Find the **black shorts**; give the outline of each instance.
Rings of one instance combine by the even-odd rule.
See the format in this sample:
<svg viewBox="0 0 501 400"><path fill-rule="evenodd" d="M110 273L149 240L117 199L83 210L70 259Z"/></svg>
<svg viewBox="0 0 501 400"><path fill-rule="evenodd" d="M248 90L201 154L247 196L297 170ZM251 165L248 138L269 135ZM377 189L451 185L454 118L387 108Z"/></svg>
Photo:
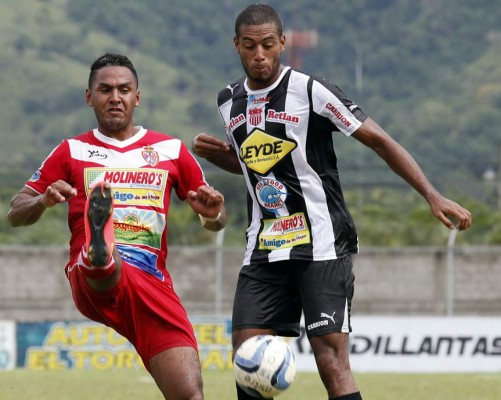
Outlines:
<svg viewBox="0 0 501 400"><path fill-rule="evenodd" d="M354 288L354 276L351 255L339 259L322 261L310 261L290 260L263 264L254 264L243 266L238 279L233 307L232 330L251 328L271 329L281 336L299 336L301 315L303 311L307 337L318 336L335 332L351 332L350 314Z"/></svg>

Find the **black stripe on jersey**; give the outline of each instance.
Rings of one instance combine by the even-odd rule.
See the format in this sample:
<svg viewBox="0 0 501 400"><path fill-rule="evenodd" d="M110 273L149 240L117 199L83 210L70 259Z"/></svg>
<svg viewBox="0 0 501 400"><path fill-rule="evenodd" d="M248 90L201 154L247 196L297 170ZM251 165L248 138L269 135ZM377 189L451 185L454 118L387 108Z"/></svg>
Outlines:
<svg viewBox="0 0 501 400"><path fill-rule="evenodd" d="M244 85L244 78L230 85L230 87L225 89L218 94L218 107L230 100L232 100L230 115L230 121L241 114L245 116L247 115L247 102L248 100ZM247 137L247 133L246 124L242 124L233 130L232 134L238 146L237 151L238 151L242 143ZM248 228L252 221L252 209L253 201L251 196L247 190L247 210ZM246 239L249 239L246 232ZM266 256L267 258L267 251Z"/></svg>
<svg viewBox="0 0 501 400"><path fill-rule="evenodd" d="M232 96L236 93L243 92L245 95L244 84L245 78L242 78L237 81L229 85L218 93L217 101L218 107L220 106L226 102L232 99Z"/></svg>
<svg viewBox="0 0 501 400"><path fill-rule="evenodd" d="M350 213L345 204L338 173L337 162L332 136L332 132L338 130L336 126L328 119L313 112L312 91L312 87L314 79L310 78L308 82L308 93L310 108L310 114L307 139L306 144L306 155L308 163L320 177L327 198L332 200L327 202L327 205L333 226L333 230L336 236L335 241L335 248L336 254L358 253L358 239L353 220ZM347 98L336 85L326 86L338 96L341 100ZM338 90L333 90L333 86Z"/></svg>
<svg viewBox="0 0 501 400"><path fill-rule="evenodd" d="M232 94L232 103L230 115L230 121L235 118L241 114L245 116L247 115L247 93L244 86L244 79L242 79L233 87ZM233 136L239 148L243 142L247 137L247 133L246 124L244 123L233 130Z"/></svg>

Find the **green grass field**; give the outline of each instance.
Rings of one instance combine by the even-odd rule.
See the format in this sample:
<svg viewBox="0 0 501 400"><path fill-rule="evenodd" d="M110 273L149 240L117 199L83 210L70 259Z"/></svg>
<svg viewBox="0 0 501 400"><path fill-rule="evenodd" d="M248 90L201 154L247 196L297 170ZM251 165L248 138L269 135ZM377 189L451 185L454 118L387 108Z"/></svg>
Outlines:
<svg viewBox="0 0 501 400"><path fill-rule="evenodd" d="M0 371L0 400L136 400L140 399L159 400L163 399L153 381L147 373L127 370L115 371L79 371L75 370L55 371L42 371L17 370L13 371ZM386 374L364 373L355 375L365 400L501 400L501 374ZM292 387L277 398L281 400L326 400L327 398L317 373L299 373ZM231 371L219 372L208 371L204 373L205 400L235 400L233 377Z"/></svg>

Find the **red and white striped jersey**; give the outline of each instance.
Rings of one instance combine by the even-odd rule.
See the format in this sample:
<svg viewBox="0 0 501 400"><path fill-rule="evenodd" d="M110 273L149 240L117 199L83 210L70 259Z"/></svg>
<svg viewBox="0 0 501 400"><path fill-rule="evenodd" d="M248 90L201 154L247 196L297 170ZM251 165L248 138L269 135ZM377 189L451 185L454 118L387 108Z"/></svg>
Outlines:
<svg viewBox="0 0 501 400"><path fill-rule="evenodd" d="M322 79L316 79L286 66L277 81L270 88L254 91L248 88L244 77L218 93L218 108L224 123L229 143L236 149L248 188L248 207L249 225L247 231L247 247L243 264L279 261L288 259L317 260L335 259L350 253L358 253L358 238L352 218L345 204L338 175L337 160L333 145L332 132L337 131L349 137L368 116L335 85Z"/></svg>
<svg viewBox="0 0 501 400"><path fill-rule="evenodd" d="M184 144L180 140L159 132L148 130L142 128L129 140L119 141L108 137L100 133L97 129L63 141L52 151L26 185L39 193L44 193L48 185L58 180L64 180L77 189L78 194L68 202L68 222L71 233L70 248L70 257L74 257L85 243L84 222L84 209L87 195L97 182L105 181L111 184L114 201L113 221L117 247L121 253L130 263L162 279L170 277L166 269L167 245L167 220L172 188L180 200L185 200L189 190L197 190L199 186L207 184L199 164Z"/></svg>

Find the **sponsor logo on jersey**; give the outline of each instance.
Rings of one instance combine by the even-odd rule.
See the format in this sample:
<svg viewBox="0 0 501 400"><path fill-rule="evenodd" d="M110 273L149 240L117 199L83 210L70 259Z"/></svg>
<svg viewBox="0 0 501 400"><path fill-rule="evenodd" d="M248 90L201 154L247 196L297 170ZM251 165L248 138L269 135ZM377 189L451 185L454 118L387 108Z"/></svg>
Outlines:
<svg viewBox="0 0 501 400"><path fill-rule="evenodd" d="M105 181L111 184L115 205L120 206L140 205L143 206L164 208L163 200L167 181L168 172L164 170L139 168L135 169L109 168L85 168L84 173L85 187L88 192L98 182Z"/></svg>
<svg viewBox="0 0 501 400"><path fill-rule="evenodd" d="M113 217L114 219L114 232L117 243L125 243L131 245L141 245L159 249L161 248L161 238L163 230L165 226L165 217L162 213L158 213L152 210L145 209L141 209L134 207L127 207L125 208L115 208Z"/></svg>
<svg viewBox="0 0 501 400"><path fill-rule="evenodd" d="M287 190L284 184L276 180L267 178L263 178L258 181L255 187L257 198L260 204L266 209L276 213L278 209L282 207L285 202L287 195Z"/></svg>
<svg viewBox="0 0 501 400"><path fill-rule="evenodd" d="M153 149L153 147L149 146L145 146L142 151L142 155L144 159L148 164L152 166L156 166L158 164L159 160L159 156L158 152Z"/></svg>
<svg viewBox="0 0 501 400"><path fill-rule="evenodd" d="M327 320L323 320L321 321L315 322L311 324L308 325L307 328L308 331L318 328L322 326L326 326L328 325L328 321Z"/></svg>
<svg viewBox="0 0 501 400"><path fill-rule="evenodd" d="M227 84L226 89L229 89L230 91L232 96L233 96L234 90L240 85L236 84L234 86L228 85Z"/></svg>
<svg viewBox="0 0 501 400"><path fill-rule="evenodd" d="M148 234L151 232L151 228L145 225L140 222L140 218L136 214L130 213L123 218L123 221L118 221L114 220L114 230L120 230L124 232L129 231L135 234L142 232Z"/></svg>
<svg viewBox="0 0 501 400"><path fill-rule="evenodd" d="M256 108L252 108L248 109L248 115L249 121L251 125L256 126L260 124L262 120L262 117L263 111L261 108L257 107Z"/></svg>
<svg viewBox="0 0 501 400"><path fill-rule="evenodd" d="M321 318L326 318L330 319L333 323L335 325L336 323L334 319L335 311L331 314L333 315L327 314L329 313L322 312L320 315Z"/></svg>
<svg viewBox="0 0 501 400"><path fill-rule="evenodd" d="M310 233L305 218L304 213L297 213L292 215L274 219L263 219L263 227L259 235L259 249L270 250L276 250L282 248L288 248L303 244L307 244L311 242L310 237Z"/></svg>
<svg viewBox="0 0 501 400"><path fill-rule="evenodd" d="M291 115L285 112L278 112L272 109L269 109L267 113L266 120L266 121L271 122L281 123L285 124L298 125L301 119L297 116Z"/></svg>
<svg viewBox="0 0 501 400"><path fill-rule="evenodd" d="M113 196L115 203L129 203L134 202L138 200L149 201L157 203L161 200L161 196L156 193L150 191L145 193L140 196L137 193L133 192L120 191L116 190L118 191L114 191Z"/></svg>
<svg viewBox="0 0 501 400"><path fill-rule="evenodd" d="M248 97L248 106L250 106L260 104L265 104L269 102L271 98L267 96L259 97L257 97L253 95L252 95Z"/></svg>
<svg viewBox="0 0 501 400"><path fill-rule="evenodd" d="M237 127L245 123L246 121L246 119L243 113L242 113L237 116L231 119L228 125L228 128L229 132L233 132Z"/></svg>
<svg viewBox="0 0 501 400"><path fill-rule="evenodd" d="M240 157L247 167L261 175L265 175L285 157L297 147L297 143L287 138L278 138L268 134L258 129L254 129L240 147Z"/></svg>
<svg viewBox="0 0 501 400"><path fill-rule="evenodd" d="M101 153L100 154L99 150L94 150L88 149L88 158L91 159L95 159L104 160L108 158L107 154Z"/></svg>
<svg viewBox="0 0 501 400"><path fill-rule="evenodd" d="M335 312L331 315L323 312L320 314L320 318L327 318L328 320L321 320L308 325L306 328L309 331L323 326L327 326L329 323L328 319L329 320L331 320L335 326L335 322L334 318Z"/></svg>
<svg viewBox="0 0 501 400"><path fill-rule="evenodd" d="M128 263L152 275L161 281L165 281L165 278L158 268L157 265L158 256L154 253L150 251L143 248L138 247L127 244L118 244L117 249L122 259Z"/></svg>
<svg viewBox="0 0 501 400"><path fill-rule="evenodd" d="M350 127L352 123L351 123L349 119L344 115L333 105L331 103L327 103L326 107L341 123L347 127Z"/></svg>
<svg viewBox="0 0 501 400"><path fill-rule="evenodd" d="M145 188L158 190L163 186L166 173L160 170L147 170L143 169L123 170L120 169L116 170L105 169L102 174L104 180L115 186L131 188Z"/></svg>
<svg viewBox="0 0 501 400"><path fill-rule="evenodd" d="M35 182L39 180L41 176L41 172L40 169L36 171L35 171L29 180L31 182Z"/></svg>

